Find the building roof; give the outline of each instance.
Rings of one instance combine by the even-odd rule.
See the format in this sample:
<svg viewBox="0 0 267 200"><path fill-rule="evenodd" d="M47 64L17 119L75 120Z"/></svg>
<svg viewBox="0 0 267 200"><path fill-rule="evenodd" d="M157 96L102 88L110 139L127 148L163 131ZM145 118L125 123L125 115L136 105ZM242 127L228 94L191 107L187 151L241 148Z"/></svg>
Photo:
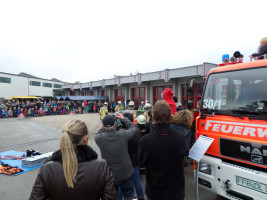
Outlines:
<svg viewBox="0 0 267 200"><path fill-rule="evenodd" d="M92 89L93 88L100 87L104 88L107 86L117 85L119 87L124 84L127 84L136 83L140 86L143 82L154 81L158 81L160 80L165 82L166 84L169 80L173 79L189 77L194 77L201 76L205 77L208 73L211 68L217 67L217 64L205 62L204 63L197 65L189 66L185 67L181 67L170 69L165 69L158 71L143 73L139 73L135 75L125 76L117 76L113 78L109 79L104 79L96 81L92 81L84 83L69 83L62 86L62 89L69 89L74 90L78 89L82 90L84 88L88 88Z"/></svg>
<svg viewBox="0 0 267 200"><path fill-rule="evenodd" d="M27 73L22 72L17 75L19 76L23 76L24 77L31 78L42 79L40 78Z"/></svg>
<svg viewBox="0 0 267 200"><path fill-rule="evenodd" d="M58 80L60 79L53 78L49 80L51 81L58 82L62 82L63 84L63 81Z"/></svg>
<svg viewBox="0 0 267 200"><path fill-rule="evenodd" d="M18 76L28 78L33 78L42 80L46 80L50 81L63 83L67 84L67 82L64 82L59 80L55 78L49 79L40 78L24 72L18 73L20 74L15 74L3 72L0 71L1 74L5 74L14 76Z"/></svg>

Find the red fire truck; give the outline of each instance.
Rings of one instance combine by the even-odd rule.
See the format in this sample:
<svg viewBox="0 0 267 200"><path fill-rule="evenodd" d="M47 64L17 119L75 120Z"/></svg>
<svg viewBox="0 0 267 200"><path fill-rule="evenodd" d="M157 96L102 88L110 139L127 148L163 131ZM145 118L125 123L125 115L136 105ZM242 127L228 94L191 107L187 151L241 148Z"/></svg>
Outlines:
<svg viewBox="0 0 267 200"><path fill-rule="evenodd" d="M196 139L201 135L204 135L214 139L214 141L205 154L199 163L199 172L198 181L200 185L226 198L235 200L239 199L248 200L267 200L267 59L262 60L223 66L211 69L207 77L203 94L200 114L197 118L196 125Z"/></svg>

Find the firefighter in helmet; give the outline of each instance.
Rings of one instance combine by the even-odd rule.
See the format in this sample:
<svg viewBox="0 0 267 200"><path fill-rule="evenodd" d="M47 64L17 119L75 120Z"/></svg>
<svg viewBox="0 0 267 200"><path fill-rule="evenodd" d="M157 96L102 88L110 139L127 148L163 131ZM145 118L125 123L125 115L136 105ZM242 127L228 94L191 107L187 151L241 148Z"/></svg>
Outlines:
<svg viewBox="0 0 267 200"><path fill-rule="evenodd" d="M123 110L122 104L121 101L118 101L118 105L115 106L115 112L118 112Z"/></svg>
<svg viewBox="0 0 267 200"><path fill-rule="evenodd" d="M144 107L145 109L145 111L143 115L146 119L148 123L150 119L150 118L148 114L148 111L152 109L152 105L150 103L146 103Z"/></svg>
<svg viewBox="0 0 267 200"><path fill-rule="evenodd" d="M134 101L130 101L128 104L128 110L130 110L134 118L136 118L136 111L134 110L135 106Z"/></svg>
<svg viewBox="0 0 267 200"><path fill-rule="evenodd" d="M101 107L99 111L101 121L102 120L103 120L106 115L108 115L108 106L107 108L108 104L109 103L105 102L103 107Z"/></svg>

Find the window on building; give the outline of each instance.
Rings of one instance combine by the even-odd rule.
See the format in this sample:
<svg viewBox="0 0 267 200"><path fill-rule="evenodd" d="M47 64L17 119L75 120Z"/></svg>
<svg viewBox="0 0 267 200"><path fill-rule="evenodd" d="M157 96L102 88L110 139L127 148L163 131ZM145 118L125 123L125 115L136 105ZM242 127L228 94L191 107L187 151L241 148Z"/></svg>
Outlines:
<svg viewBox="0 0 267 200"><path fill-rule="evenodd" d="M69 96L75 96L75 91L71 91L71 89L69 92Z"/></svg>
<svg viewBox="0 0 267 200"><path fill-rule="evenodd" d="M109 97L108 90L101 90L101 96Z"/></svg>
<svg viewBox="0 0 267 200"><path fill-rule="evenodd" d="M11 83L11 78L4 77L0 77L0 82L3 83Z"/></svg>
<svg viewBox="0 0 267 200"><path fill-rule="evenodd" d="M204 85L204 82L200 82L202 83L194 83L193 88L193 99L192 99L194 102L194 109L198 108L197 107L197 101L201 100L202 96L203 89ZM186 107L187 103L190 99L190 95L189 94L187 95L188 92L187 91L185 88L186 84L182 84L181 87L181 102L184 107ZM188 100L187 98L188 95Z"/></svg>
<svg viewBox="0 0 267 200"><path fill-rule="evenodd" d="M43 87L48 87L52 88L52 83L43 83Z"/></svg>
<svg viewBox="0 0 267 200"><path fill-rule="evenodd" d="M141 101L145 101L145 87L139 87L137 88L131 88L131 100L135 102L136 103L134 104L139 106L141 103Z"/></svg>
<svg viewBox="0 0 267 200"><path fill-rule="evenodd" d="M63 85L55 84L54 83L54 88L61 88L62 86Z"/></svg>
<svg viewBox="0 0 267 200"><path fill-rule="evenodd" d="M90 96L96 96L96 91L91 91L89 92Z"/></svg>
<svg viewBox="0 0 267 200"><path fill-rule="evenodd" d="M161 99L161 95L164 90L164 89L169 88L173 89L172 88L172 85L168 85L164 86L154 86L153 89L153 105L155 104L157 100Z"/></svg>
<svg viewBox="0 0 267 200"><path fill-rule="evenodd" d="M41 86L41 82L35 81L30 81L30 85L33 86Z"/></svg>
<svg viewBox="0 0 267 200"><path fill-rule="evenodd" d="M125 101L125 89L115 89L115 100L116 102L120 101L124 102L122 101Z"/></svg>
<svg viewBox="0 0 267 200"><path fill-rule="evenodd" d="M80 96L86 96L86 91L80 91Z"/></svg>

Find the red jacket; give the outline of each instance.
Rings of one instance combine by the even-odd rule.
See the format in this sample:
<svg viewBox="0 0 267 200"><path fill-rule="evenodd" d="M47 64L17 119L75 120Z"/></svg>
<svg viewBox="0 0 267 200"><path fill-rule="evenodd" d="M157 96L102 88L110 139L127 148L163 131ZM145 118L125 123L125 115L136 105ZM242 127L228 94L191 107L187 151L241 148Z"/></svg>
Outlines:
<svg viewBox="0 0 267 200"><path fill-rule="evenodd" d="M169 104L173 115L177 112L176 105L173 99L173 94L174 94L172 90L170 88L166 88L163 92L163 97L164 101L168 103Z"/></svg>

